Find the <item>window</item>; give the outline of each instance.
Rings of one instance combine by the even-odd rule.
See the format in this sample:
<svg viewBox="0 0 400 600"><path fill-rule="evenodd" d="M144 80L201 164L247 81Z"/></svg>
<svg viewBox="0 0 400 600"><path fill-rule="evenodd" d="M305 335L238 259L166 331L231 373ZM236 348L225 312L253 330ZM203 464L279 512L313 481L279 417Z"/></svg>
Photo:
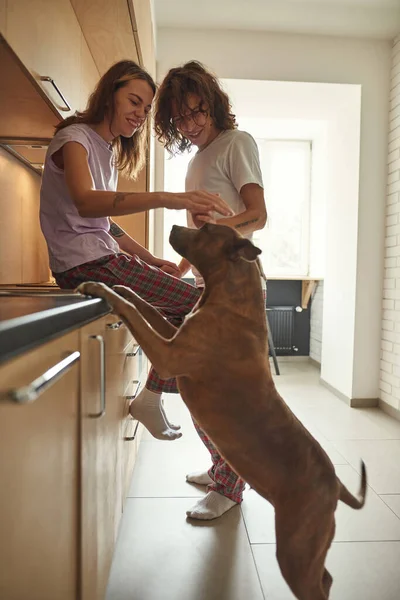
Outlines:
<svg viewBox="0 0 400 600"><path fill-rule="evenodd" d="M254 232L252 241L262 249L261 259L267 276L295 276L308 275L309 265L309 231L310 209L311 152L311 143L307 141L272 141L264 139L256 139L259 150L268 216L267 226L262 230Z"/></svg>
<svg viewBox="0 0 400 600"><path fill-rule="evenodd" d="M273 141L266 139L256 139L259 150L269 222L263 230L254 232L253 241L262 251L261 257L266 276L308 276L309 264L310 181L311 177L311 141ZM165 180L165 191L178 192L185 190L185 177L188 164L197 149L193 148L190 152L170 158L166 152L164 168ZM168 240L172 224L186 225L186 211L164 210L164 257L177 263L181 259L170 246Z"/></svg>
<svg viewBox="0 0 400 600"><path fill-rule="evenodd" d="M189 152L171 157L169 153L165 150L164 167L164 189L168 192L185 192L185 178L188 165L191 159L198 149L193 147ZM169 235L173 224L187 226L186 214L186 210L163 210L163 257L178 264L182 258L172 248L169 243Z"/></svg>

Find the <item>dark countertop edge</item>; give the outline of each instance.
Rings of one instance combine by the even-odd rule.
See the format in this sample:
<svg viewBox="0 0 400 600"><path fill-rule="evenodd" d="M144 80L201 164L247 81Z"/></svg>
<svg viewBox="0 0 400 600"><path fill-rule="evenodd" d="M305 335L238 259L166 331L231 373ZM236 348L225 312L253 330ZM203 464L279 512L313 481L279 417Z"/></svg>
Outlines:
<svg viewBox="0 0 400 600"><path fill-rule="evenodd" d="M0 324L0 364L1 364L47 342L76 329L111 312L109 305L103 300L96 298L70 304L59 307L37 312L18 318L8 320Z"/></svg>

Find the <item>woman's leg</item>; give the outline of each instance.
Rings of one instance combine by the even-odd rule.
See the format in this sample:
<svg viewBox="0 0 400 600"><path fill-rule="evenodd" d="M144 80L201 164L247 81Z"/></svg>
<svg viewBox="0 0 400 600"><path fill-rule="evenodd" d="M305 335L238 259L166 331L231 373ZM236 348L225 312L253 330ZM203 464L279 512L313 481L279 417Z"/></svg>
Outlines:
<svg viewBox="0 0 400 600"><path fill-rule="evenodd" d="M197 519L206 520L210 520L218 517L237 504L241 503L243 499L243 492L245 488L245 482L236 475L229 465L220 455L210 439L193 419L195 427L200 438L210 453L212 461L212 466L207 473L199 473L186 476L187 480L194 483L207 484L208 493L200 500L187 512L187 516Z"/></svg>
<svg viewBox="0 0 400 600"><path fill-rule="evenodd" d="M192 309L201 295L201 291L182 281L165 273L156 267L151 266L137 257L129 257L123 254L105 256L101 259L81 265L63 273L54 275L59 286L63 288L73 289L85 281L99 281L111 287L115 285L124 285L129 287L144 300L156 308L175 326L180 326L186 316ZM164 411L161 398L161 392L178 392L175 378L164 380L151 368L145 387L132 404L130 410L131 415L141 421L156 438L171 440L181 436L170 425Z"/></svg>

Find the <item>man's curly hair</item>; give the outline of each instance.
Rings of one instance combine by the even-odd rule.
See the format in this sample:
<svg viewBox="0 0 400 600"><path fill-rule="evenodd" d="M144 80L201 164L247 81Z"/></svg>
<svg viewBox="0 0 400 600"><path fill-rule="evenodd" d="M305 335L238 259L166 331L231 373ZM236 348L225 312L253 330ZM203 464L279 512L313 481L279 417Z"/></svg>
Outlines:
<svg viewBox="0 0 400 600"><path fill-rule="evenodd" d="M208 112L218 130L231 130L237 127L235 116L231 111L232 109L228 95L223 91L216 77L212 74L198 61L189 61L181 67L170 69L159 88L155 100L155 131L158 139L171 154L181 153L192 146L191 142L177 130L176 126L172 119L172 103L176 103L179 113L184 114L185 109L188 110L187 99L189 94L194 94L200 98L200 109Z"/></svg>

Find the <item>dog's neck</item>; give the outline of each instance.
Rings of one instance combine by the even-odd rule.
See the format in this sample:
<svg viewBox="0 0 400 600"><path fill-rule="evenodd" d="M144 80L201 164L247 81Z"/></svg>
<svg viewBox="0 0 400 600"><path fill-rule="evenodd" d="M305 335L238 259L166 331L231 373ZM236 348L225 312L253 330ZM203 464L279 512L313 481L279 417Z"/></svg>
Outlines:
<svg viewBox="0 0 400 600"><path fill-rule="evenodd" d="M203 305L206 301L218 304L226 305L227 299L236 298L235 307L240 313L248 307L254 306L254 302L257 301L257 290L259 290L259 297L258 301L264 303L260 281L260 274L259 265L255 262L250 262L240 259L237 261L224 263L217 268L212 270L207 273L201 273L205 283L205 288L199 306Z"/></svg>

